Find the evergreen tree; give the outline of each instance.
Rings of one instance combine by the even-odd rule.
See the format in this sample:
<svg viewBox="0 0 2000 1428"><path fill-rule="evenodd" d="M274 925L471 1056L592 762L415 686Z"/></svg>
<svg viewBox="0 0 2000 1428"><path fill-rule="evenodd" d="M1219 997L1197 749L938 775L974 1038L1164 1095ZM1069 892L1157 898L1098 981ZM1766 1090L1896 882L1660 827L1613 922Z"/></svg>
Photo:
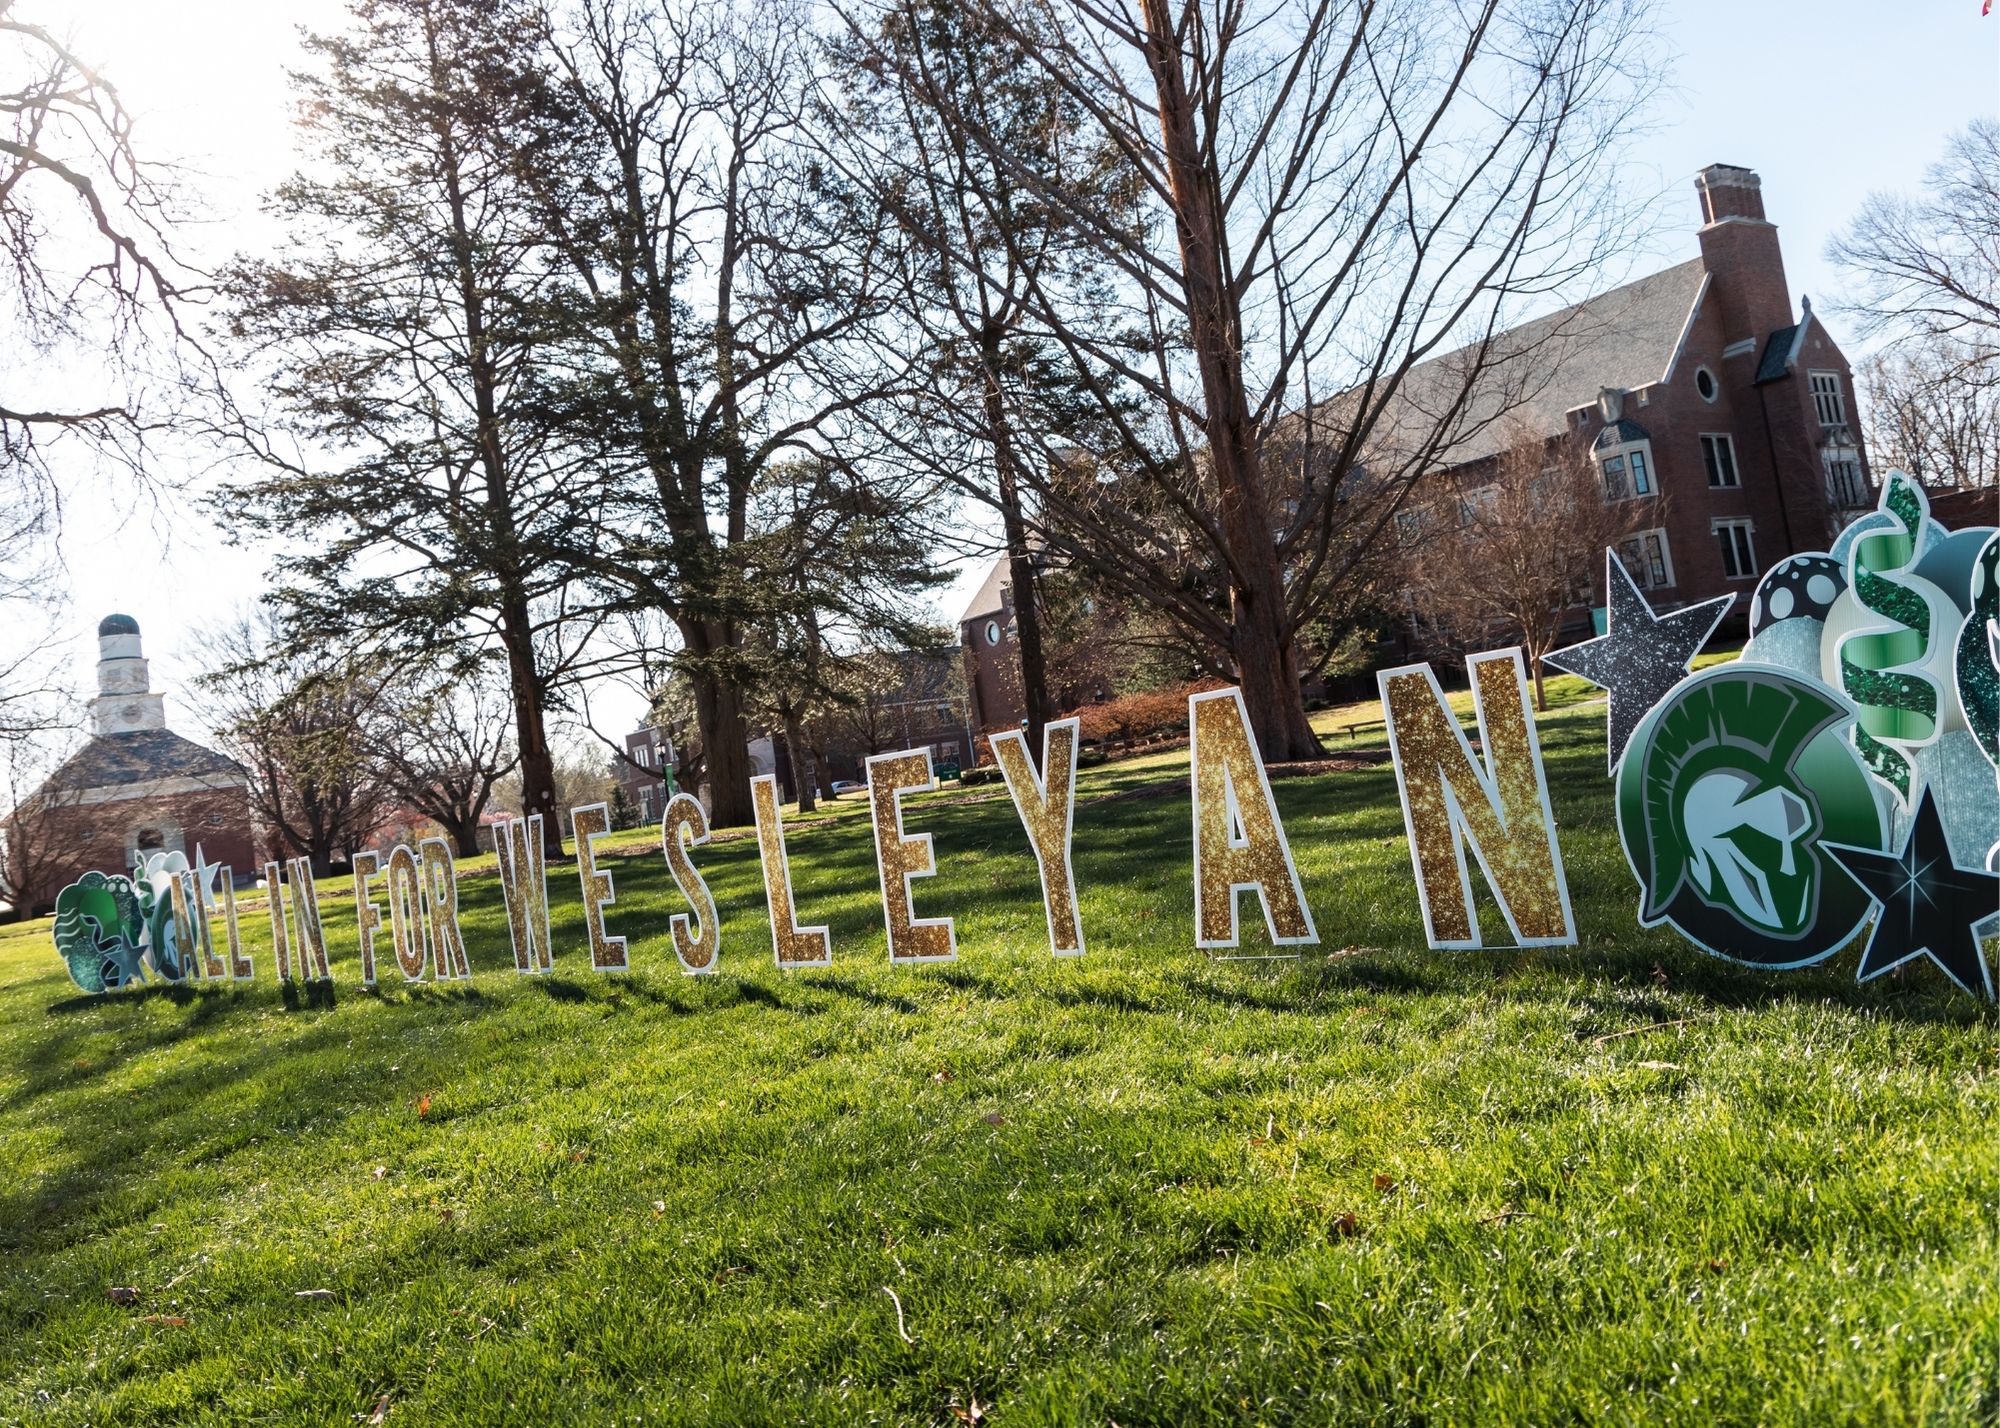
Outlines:
<svg viewBox="0 0 2000 1428"><path fill-rule="evenodd" d="M561 826L544 713L565 672L546 652L574 607L564 602L588 520L569 496L573 453L555 438L565 418L546 364L564 295L544 259L540 200L568 169L573 116L531 61L539 33L532 5L503 0L354 0L347 33L306 38L320 70L293 75L311 166L280 187L271 202L291 236L279 255L237 264L234 324L247 362L262 373L279 422L305 453L293 456L246 421L241 428L265 462L261 475L241 486L243 526L262 535L312 537L279 558L276 596L302 644L369 642L414 660L468 665L481 649L497 645L505 665L526 812L543 812L549 851L559 855Z"/></svg>

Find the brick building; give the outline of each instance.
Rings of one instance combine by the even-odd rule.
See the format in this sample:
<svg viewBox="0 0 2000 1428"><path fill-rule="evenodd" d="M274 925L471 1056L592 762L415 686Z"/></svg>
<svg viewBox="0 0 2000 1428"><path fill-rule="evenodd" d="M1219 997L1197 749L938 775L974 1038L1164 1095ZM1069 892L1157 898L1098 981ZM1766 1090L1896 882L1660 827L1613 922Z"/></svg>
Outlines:
<svg viewBox="0 0 2000 1428"><path fill-rule="evenodd" d="M627 734L623 740L625 758L613 762L613 777L639 815L641 823L650 823L661 816L673 791L672 770L675 755L672 738L666 731L655 728L643 728Z"/></svg>
<svg viewBox="0 0 2000 1428"><path fill-rule="evenodd" d="M1726 593L1749 594L1763 570L1790 553L1825 549L1839 529L1875 503L1848 361L1804 298L1794 313L1776 226L1766 217L1759 175L1741 167L1712 164L1697 175L1699 256L1503 334L1497 345L1531 353L1539 367L1524 399L1509 404L1508 415L1551 442L1581 442L1599 471L1605 500L1634 502L1634 533L1620 544L1624 562L1658 608L1670 608ZM1520 424L1494 421L1452 452L1442 476L1450 499L1476 498L1481 477ZM1419 481L1408 521L1441 496ZM1431 363L1444 387L1461 353ZM1409 388L1420 404L1427 374L1423 366L1412 371ZM1738 626L1747 615L1747 599L1731 612ZM1604 604L1600 574L1592 599Z"/></svg>
<svg viewBox="0 0 2000 1428"><path fill-rule="evenodd" d="M994 559L986 575L958 620L963 661L968 721L975 730L1018 726L1025 717L1009 560L1004 554Z"/></svg>
<svg viewBox="0 0 2000 1428"><path fill-rule="evenodd" d="M89 706L92 737L15 810L6 827L13 867L33 870L21 901L36 906L87 870L130 873L139 860L155 852L181 852L193 860L198 848L209 863L227 864L238 881L255 878L260 869L246 770L229 758L167 729L163 695L153 691L136 620L114 613L98 625L98 693Z"/></svg>

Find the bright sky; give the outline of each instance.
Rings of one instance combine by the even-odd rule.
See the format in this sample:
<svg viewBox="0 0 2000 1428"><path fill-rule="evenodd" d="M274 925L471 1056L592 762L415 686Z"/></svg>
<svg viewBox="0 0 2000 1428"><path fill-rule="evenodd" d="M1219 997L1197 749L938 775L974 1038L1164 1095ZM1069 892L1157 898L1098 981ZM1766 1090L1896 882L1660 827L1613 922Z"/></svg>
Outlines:
<svg viewBox="0 0 2000 1428"><path fill-rule="evenodd" d="M1691 176L1710 161L1740 164L1760 172L1768 213L1781 227L1793 297L1809 293L1823 309L1838 289L1821 249L1872 189L1913 187L1947 134L1980 113L1994 113L2000 92L2000 13L1981 21L1978 0L1661 0L1659 20L1673 64L1674 90L1657 110L1655 131L1605 161L1604 180L1661 196L1657 258L1640 272L1694 255L1696 211ZM297 61L296 28L337 26L341 7L326 0L24 0L21 11L70 31L82 52L105 68L141 121L138 140L152 156L180 160L199 171L210 218L189 249L210 258L257 243L267 231L256 198L292 166L284 69ZM94 535L73 521L66 545L79 693L90 693L96 621L114 609L133 614L144 627L156 688L169 692L169 721L194 736L205 730L201 711L180 694L189 670L187 631L213 614L256 596L267 562L259 552L227 549L195 509L167 512L173 534L164 551L143 524ZM625 727L640 713L636 696L607 693L596 711L607 727ZM983 562L938 599L940 618L952 621L983 575Z"/></svg>

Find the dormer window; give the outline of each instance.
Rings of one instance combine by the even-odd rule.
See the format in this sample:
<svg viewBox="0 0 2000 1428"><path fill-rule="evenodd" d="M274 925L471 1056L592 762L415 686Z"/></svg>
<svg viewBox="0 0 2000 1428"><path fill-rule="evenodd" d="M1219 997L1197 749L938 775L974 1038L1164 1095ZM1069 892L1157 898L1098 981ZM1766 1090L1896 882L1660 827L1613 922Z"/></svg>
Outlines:
<svg viewBox="0 0 2000 1428"><path fill-rule="evenodd" d="M1631 419L1622 419L1605 427L1594 441L1592 454L1602 478L1606 501L1617 501L1653 495L1655 491L1652 456L1649 437L1645 429Z"/></svg>

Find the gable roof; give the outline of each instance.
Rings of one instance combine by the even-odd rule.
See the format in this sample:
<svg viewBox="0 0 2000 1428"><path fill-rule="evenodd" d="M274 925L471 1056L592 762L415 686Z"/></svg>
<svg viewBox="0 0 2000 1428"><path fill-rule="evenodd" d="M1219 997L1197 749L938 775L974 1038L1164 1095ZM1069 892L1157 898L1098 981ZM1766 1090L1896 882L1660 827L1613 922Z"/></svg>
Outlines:
<svg viewBox="0 0 2000 1428"><path fill-rule="evenodd" d="M1661 382L1669 375L1696 315L1709 277L1702 259L1694 258L1498 334L1473 385L1462 424L1470 428L1466 436L1440 454L1439 465L1452 466L1496 455L1505 447L1514 418L1551 438L1567 431L1567 413L1595 401L1604 387L1632 390ZM1412 367L1392 409L1386 412L1376 434L1376 444L1418 450L1460 396L1469 364L1481 359L1475 343Z"/></svg>
<svg viewBox="0 0 2000 1428"><path fill-rule="evenodd" d="M247 773L238 762L165 729L135 731L94 737L60 767L42 786L46 789L74 791L139 784L163 778L211 778L216 787L229 787L247 781Z"/></svg>
<svg viewBox="0 0 2000 1428"><path fill-rule="evenodd" d="M1009 584L1009 558L1004 554L995 558L984 579L959 618L961 624L982 617L1001 613L1005 608L1003 592Z"/></svg>

